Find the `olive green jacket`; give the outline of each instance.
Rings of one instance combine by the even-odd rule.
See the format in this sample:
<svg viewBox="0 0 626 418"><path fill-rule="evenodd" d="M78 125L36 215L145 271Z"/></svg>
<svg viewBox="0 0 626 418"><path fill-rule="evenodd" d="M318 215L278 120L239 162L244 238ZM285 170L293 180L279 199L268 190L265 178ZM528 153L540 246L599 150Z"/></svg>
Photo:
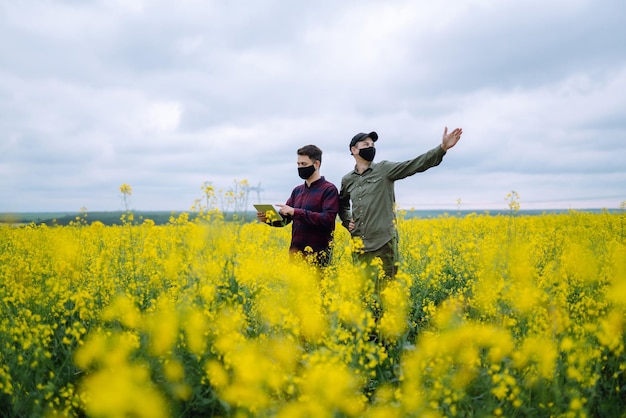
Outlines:
<svg viewBox="0 0 626 418"><path fill-rule="evenodd" d="M372 162L369 168L360 175L355 169L343 177L341 183L339 216L344 227L348 228L349 221L354 219L355 227L351 233L353 238L361 238L363 245L363 250L367 252L379 249L397 235L395 224L396 215L394 182L430 168L439 165L446 152L439 146L411 160L399 162L382 161L378 163Z"/></svg>

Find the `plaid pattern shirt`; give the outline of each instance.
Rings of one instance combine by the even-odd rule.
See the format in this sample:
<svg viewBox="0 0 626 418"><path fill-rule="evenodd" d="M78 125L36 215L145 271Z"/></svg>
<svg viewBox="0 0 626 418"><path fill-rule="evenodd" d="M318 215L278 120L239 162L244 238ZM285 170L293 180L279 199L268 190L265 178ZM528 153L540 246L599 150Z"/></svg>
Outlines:
<svg viewBox="0 0 626 418"><path fill-rule="evenodd" d="M322 177L309 186L305 183L294 188L286 204L294 208L294 215L287 217L285 222L274 226L284 226L293 221L290 252L304 251L308 246L315 252L328 251L333 238L333 233L335 229L336 219L339 208L339 195L336 186Z"/></svg>

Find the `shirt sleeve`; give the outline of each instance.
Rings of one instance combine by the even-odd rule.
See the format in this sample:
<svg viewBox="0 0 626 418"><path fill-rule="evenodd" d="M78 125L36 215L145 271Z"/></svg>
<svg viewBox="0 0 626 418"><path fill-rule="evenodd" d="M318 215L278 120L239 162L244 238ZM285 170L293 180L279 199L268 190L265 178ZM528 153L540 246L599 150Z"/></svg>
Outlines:
<svg viewBox="0 0 626 418"><path fill-rule="evenodd" d="M350 195L347 189L347 181L344 177L341 184L341 190L339 196L339 216L341 220L343 226L347 229L352 216L351 212Z"/></svg>
<svg viewBox="0 0 626 418"><path fill-rule="evenodd" d="M387 177L393 181L402 179L417 173L425 171L430 168L439 165L443 159L443 157L446 153L440 145L413 159L402 162L386 162L387 168Z"/></svg>
<svg viewBox="0 0 626 418"><path fill-rule="evenodd" d="M273 221L270 225L276 227L282 227L286 226L293 221L291 216L283 216L282 220ZM285 204L288 206L293 206L294 198L294 191L292 191L292 193L288 199Z"/></svg>

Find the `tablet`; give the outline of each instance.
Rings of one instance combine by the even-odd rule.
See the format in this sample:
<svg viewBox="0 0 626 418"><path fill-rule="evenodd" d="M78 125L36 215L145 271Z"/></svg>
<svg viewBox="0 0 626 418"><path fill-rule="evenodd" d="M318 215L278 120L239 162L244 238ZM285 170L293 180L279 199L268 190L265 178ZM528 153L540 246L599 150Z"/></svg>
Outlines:
<svg viewBox="0 0 626 418"><path fill-rule="evenodd" d="M271 222L276 221L280 221L284 219L284 218L279 212L278 208L271 204L254 204L254 206L257 210L259 212L265 213L267 220Z"/></svg>

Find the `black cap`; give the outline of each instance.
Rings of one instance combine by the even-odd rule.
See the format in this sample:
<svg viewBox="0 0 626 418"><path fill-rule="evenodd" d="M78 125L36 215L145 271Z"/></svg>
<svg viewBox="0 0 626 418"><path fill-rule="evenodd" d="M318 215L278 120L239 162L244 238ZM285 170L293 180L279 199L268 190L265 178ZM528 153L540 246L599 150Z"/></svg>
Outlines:
<svg viewBox="0 0 626 418"><path fill-rule="evenodd" d="M372 139L373 142L376 142L378 139L378 134L373 131L368 134L364 133L359 133L354 136L350 142L349 148L355 146L357 142L364 140L368 137Z"/></svg>

